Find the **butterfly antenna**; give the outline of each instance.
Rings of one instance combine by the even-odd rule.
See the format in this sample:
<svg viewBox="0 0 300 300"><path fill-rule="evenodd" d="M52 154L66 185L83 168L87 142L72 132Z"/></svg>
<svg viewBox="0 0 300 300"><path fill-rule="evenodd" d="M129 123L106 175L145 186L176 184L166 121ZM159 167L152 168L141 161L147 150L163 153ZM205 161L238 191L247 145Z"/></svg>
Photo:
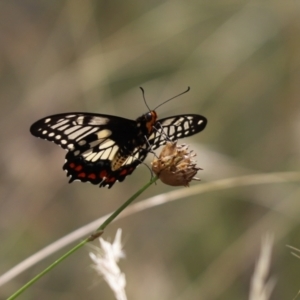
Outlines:
<svg viewBox="0 0 300 300"><path fill-rule="evenodd" d="M186 90L183 92L165 101L159 105L153 110L155 110L159 107L168 102L188 92L189 92L190 88L189 86L187 89L188 90Z"/></svg>
<svg viewBox="0 0 300 300"><path fill-rule="evenodd" d="M142 92L144 102L149 111L150 113L151 111L151 110L146 101L145 96L145 92L143 88L141 86L140 88Z"/></svg>

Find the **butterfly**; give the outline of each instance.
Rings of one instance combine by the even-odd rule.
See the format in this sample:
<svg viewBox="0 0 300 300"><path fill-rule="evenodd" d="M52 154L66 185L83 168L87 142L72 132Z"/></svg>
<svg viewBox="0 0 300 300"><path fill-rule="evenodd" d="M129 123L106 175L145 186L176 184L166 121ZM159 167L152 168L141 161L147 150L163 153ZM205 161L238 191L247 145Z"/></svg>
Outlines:
<svg viewBox="0 0 300 300"><path fill-rule="evenodd" d="M136 169L137 166L143 162L148 153L163 145L168 141L174 141L180 138L191 136L201 131L206 127L207 119L201 115L191 114L173 116L157 120L157 115L155 110L150 110L135 120L132 120L110 115L79 112L59 114L48 116L35 122L30 128L30 132L34 136L51 141L60 146L67 151L65 164L62 166L70 178L69 182L76 180L99 185L101 187L108 186L110 189L116 181L121 182Z"/></svg>

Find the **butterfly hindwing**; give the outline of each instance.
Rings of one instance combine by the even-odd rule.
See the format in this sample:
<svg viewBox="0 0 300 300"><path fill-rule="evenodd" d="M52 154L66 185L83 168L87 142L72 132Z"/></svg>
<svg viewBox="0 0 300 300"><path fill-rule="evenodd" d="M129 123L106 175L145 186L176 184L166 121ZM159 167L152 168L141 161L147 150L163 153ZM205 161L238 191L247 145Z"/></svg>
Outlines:
<svg viewBox="0 0 300 300"><path fill-rule="evenodd" d="M126 160L123 166L114 171L111 170L111 161L107 159L105 160L99 160L95 162L86 161L82 156L73 156L70 151L66 156L66 161L63 168L67 172L67 176L71 176L70 177L69 183L75 180L79 180L83 182L89 181L93 184L100 184L100 187L108 186L110 188L117 181L122 182L126 176L130 175L140 163L144 160L148 153L147 149L141 148L138 149L140 150L136 150L133 156L129 156Z"/></svg>

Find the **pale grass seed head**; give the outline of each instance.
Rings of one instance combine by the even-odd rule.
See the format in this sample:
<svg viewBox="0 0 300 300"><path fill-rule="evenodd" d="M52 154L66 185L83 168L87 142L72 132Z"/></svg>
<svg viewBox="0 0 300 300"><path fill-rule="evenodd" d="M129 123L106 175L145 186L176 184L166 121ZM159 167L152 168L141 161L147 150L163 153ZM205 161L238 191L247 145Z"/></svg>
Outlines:
<svg viewBox="0 0 300 300"><path fill-rule="evenodd" d="M127 300L125 291L126 281L125 274L121 272L118 263L120 259L126 257L122 250L121 239L122 230L118 229L114 240L112 244L104 240L103 238L99 238L100 244L100 248L97 254L90 252L89 254L94 263L93 267L104 279L108 284L114 293L117 300Z"/></svg>
<svg viewBox="0 0 300 300"><path fill-rule="evenodd" d="M269 274L271 263L271 257L274 237L269 234L263 237L262 242L260 254L257 262L255 268L251 281L249 297L249 300L269 300L275 285L275 278L273 277L269 278Z"/></svg>

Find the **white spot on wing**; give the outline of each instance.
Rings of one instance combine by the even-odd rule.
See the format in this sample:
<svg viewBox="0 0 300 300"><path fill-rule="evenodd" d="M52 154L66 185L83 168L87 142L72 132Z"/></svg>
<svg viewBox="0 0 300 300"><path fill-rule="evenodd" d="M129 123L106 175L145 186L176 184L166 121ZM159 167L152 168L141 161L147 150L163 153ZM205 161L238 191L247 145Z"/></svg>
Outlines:
<svg viewBox="0 0 300 300"><path fill-rule="evenodd" d="M168 119L163 122L163 126L166 126L172 124L175 119L176 118L172 118Z"/></svg>
<svg viewBox="0 0 300 300"><path fill-rule="evenodd" d="M71 139L75 139L79 137L79 136L83 134L91 128L92 127L82 127L81 129L77 130L78 131L71 133L73 134L70 134L68 138Z"/></svg>
<svg viewBox="0 0 300 300"><path fill-rule="evenodd" d="M92 152L89 156L85 157L85 160L90 161L94 159L94 157L99 153L95 152L93 154Z"/></svg>
<svg viewBox="0 0 300 300"><path fill-rule="evenodd" d="M178 119L174 124L175 126L179 126L183 121L184 123L184 117L183 119L182 117Z"/></svg>
<svg viewBox="0 0 300 300"><path fill-rule="evenodd" d="M86 144L86 141L84 140L81 140L77 143L81 146Z"/></svg>
<svg viewBox="0 0 300 300"><path fill-rule="evenodd" d="M118 146L113 146L115 147L109 148L105 150L100 151L97 155L97 157L94 157L93 161L95 161L99 159L108 159L115 162L113 163L115 164L116 155L117 155L119 148Z"/></svg>
<svg viewBox="0 0 300 300"><path fill-rule="evenodd" d="M169 131L168 135L172 136L175 132L175 127L173 126L172 125L169 129Z"/></svg>
<svg viewBox="0 0 300 300"><path fill-rule="evenodd" d="M67 135L75 131L80 128L82 127L78 125L71 127L64 132L66 135Z"/></svg>
<svg viewBox="0 0 300 300"><path fill-rule="evenodd" d="M106 125L109 121L109 119L104 117L100 117L94 116L95 117L85 116L79 116L76 120L77 124L84 125Z"/></svg>
<svg viewBox="0 0 300 300"><path fill-rule="evenodd" d="M45 123L49 123L51 120L51 118L47 118L46 120L45 118Z"/></svg>
<svg viewBox="0 0 300 300"><path fill-rule="evenodd" d="M91 148L93 148L99 144L103 142L104 139L98 139L100 140L96 140L90 143L89 144Z"/></svg>
<svg viewBox="0 0 300 300"><path fill-rule="evenodd" d="M89 149L83 153L82 152L82 156L86 158L87 157L92 154L90 153L93 153L93 150L91 149Z"/></svg>
<svg viewBox="0 0 300 300"><path fill-rule="evenodd" d="M75 149L74 148L74 144L69 144L67 147L71 150Z"/></svg>
<svg viewBox="0 0 300 300"><path fill-rule="evenodd" d="M68 120L63 119L59 120L56 124L51 126L52 129L56 129L56 128L61 126L69 122L69 120Z"/></svg>
<svg viewBox="0 0 300 300"><path fill-rule="evenodd" d="M109 139L100 144L99 149L104 149L112 146L116 143L112 140Z"/></svg>
<svg viewBox="0 0 300 300"><path fill-rule="evenodd" d="M111 131L107 129L104 129L100 131L97 133L97 135L99 139L104 138L106 138L110 136L112 132Z"/></svg>
<svg viewBox="0 0 300 300"><path fill-rule="evenodd" d="M148 139L149 140L153 139L155 137L155 133L152 133Z"/></svg>
<svg viewBox="0 0 300 300"><path fill-rule="evenodd" d="M130 164L135 160L133 156L129 156L124 163L123 166L125 165L129 165Z"/></svg>
<svg viewBox="0 0 300 300"><path fill-rule="evenodd" d="M54 138L58 139L61 139L61 135L58 135Z"/></svg>
<svg viewBox="0 0 300 300"><path fill-rule="evenodd" d="M89 135L93 133L99 129L97 126L96 128L94 128L87 132L83 135L82 136L81 135L79 139L85 138L84 137Z"/></svg>
<svg viewBox="0 0 300 300"><path fill-rule="evenodd" d="M111 155L112 149L110 148L107 149L102 152L101 159L111 159L112 161L113 157L111 157Z"/></svg>
<svg viewBox="0 0 300 300"><path fill-rule="evenodd" d="M111 155L109 155L113 158L114 158L119 149L119 147L118 146L114 146L112 149Z"/></svg>
<svg viewBox="0 0 300 300"><path fill-rule="evenodd" d="M69 124L62 126L57 129L60 131L64 130L70 126Z"/></svg>
<svg viewBox="0 0 300 300"><path fill-rule="evenodd" d="M41 133L44 134L45 134L49 131L45 130Z"/></svg>
<svg viewBox="0 0 300 300"><path fill-rule="evenodd" d="M49 137L53 137L55 135L52 131L49 135Z"/></svg>
<svg viewBox="0 0 300 300"><path fill-rule="evenodd" d="M91 125L106 125L109 121L109 119L104 117L93 117L89 122L88 124Z"/></svg>
<svg viewBox="0 0 300 300"><path fill-rule="evenodd" d="M83 125L83 121L85 117L84 116L80 116L76 119L76 123L80 125Z"/></svg>
<svg viewBox="0 0 300 300"><path fill-rule="evenodd" d="M95 156L92 158L92 162L95 162L100 159L100 158L102 154L102 150L101 152L97 152L99 153L95 152Z"/></svg>
<svg viewBox="0 0 300 300"><path fill-rule="evenodd" d="M77 149L74 153L75 156L79 155L80 153L79 149L78 151Z"/></svg>

